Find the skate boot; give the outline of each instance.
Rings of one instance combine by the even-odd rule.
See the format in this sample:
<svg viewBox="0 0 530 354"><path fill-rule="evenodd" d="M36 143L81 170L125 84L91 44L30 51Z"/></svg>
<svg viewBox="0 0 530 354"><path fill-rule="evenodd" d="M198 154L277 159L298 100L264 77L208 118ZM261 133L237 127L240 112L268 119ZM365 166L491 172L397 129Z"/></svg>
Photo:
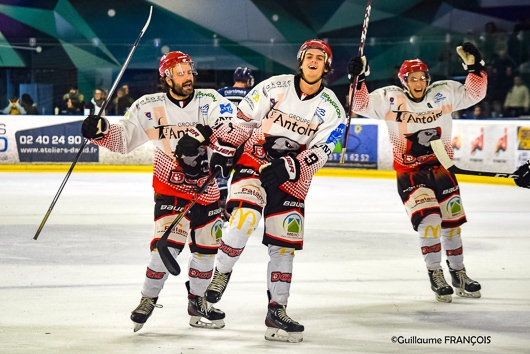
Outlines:
<svg viewBox="0 0 530 354"><path fill-rule="evenodd" d="M223 319L225 318L225 313L213 307L209 307L208 303L204 297L199 296L189 293L189 282L185 282L188 289L188 313L191 317L189 322L190 326L200 328L219 329L225 326Z"/></svg>
<svg viewBox="0 0 530 354"><path fill-rule="evenodd" d="M452 301L453 288L449 286L445 279L442 268L437 270L430 270L428 271L431 284L431 288L435 293L437 301L449 303Z"/></svg>
<svg viewBox="0 0 530 354"><path fill-rule="evenodd" d="M212 303L216 303L220 301L223 294L226 289L228 283L232 272L226 273L220 273L216 267L213 278L211 282L206 291L205 296L208 302Z"/></svg>
<svg viewBox="0 0 530 354"><path fill-rule="evenodd" d="M286 306L278 304L275 302L270 302L268 306L268 310L265 322L267 329L265 335L265 340L295 343L301 342L303 339L304 326L290 318L286 313Z"/></svg>
<svg viewBox="0 0 530 354"><path fill-rule="evenodd" d="M156 304L158 297L154 298L142 297L140 303L136 309L132 312L130 317L134 324L134 333L141 329L147 320L151 315L155 307L160 308L164 306Z"/></svg>
<svg viewBox="0 0 530 354"><path fill-rule="evenodd" d="M465 268L458 270L454 270L449 267L449 262L447 261L452 280L452 284L455 289L457 295L461 297L474 298L480 298L481 296L480 289L481 291L481 286L478 282L473 280L467 276Z"/></svg>

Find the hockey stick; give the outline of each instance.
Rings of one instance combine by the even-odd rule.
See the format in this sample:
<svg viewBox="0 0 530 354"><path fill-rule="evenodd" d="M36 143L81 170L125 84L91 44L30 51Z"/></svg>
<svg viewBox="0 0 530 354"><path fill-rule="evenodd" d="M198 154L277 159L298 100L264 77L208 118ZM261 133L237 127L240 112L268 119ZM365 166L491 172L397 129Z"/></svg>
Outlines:
<svg viewBox="0 0 530 354"><path fill-rule="evenodd" d="M519 176L518 174L504 173L488 172L469 170L461 169L456 166L448 155L446 150L444 144L441 139L437 139L430 142L433 151L437 158L444 168L453 173L456 174L472 175L490 177L496 177L517 179Z"/></svg>
<svg viewBox="0 0 530 354"><path fill-rule="evenodd" d="M340 163L343 164L344 162L347 146L348 138L350 127L350 122L352 114L352 109L353 99L356 89L358 82L358 76L356 76L353 83L350 85L348 114L343 146L341 154ZM364 52L364 48L367 32L368 27L372 1L368 0L364 19L363 24L362 32L359 47L358 56L362 57Z"/></svg>
<svg viewBox="0 0 530 354"><path fill-rule="evenodd" d="M218 176L221 171L222 170L218 168L208 177L201 188L197 191L196 195L184 209L173 221L166 230L160 239L157 243L156 247L164 264L170 273L175 276L179 275L181 271L180 267L175 258L171 254L168 248L168 238L172 230L180 221L191 209L204 192L206 191L210 183Z"/></svg>
<svg viewBox="0 0 530 354"><path fill-rule="evenodd" d="M149 16L146 23L143 28L139 35L134 44L112 87L107 97L103 103L99 111L97 116L101 117L102 112L104 112L114 92L138 45L141 38L149 25L151 19L153 7L151 5ZM61 184L59 189L54 198L37 231L33 238L36 241L44 226L56 203L61 193L82 153L89 140L85 138L64 179ZM100 130L101 128L99 125L98 127Z"/></svg>

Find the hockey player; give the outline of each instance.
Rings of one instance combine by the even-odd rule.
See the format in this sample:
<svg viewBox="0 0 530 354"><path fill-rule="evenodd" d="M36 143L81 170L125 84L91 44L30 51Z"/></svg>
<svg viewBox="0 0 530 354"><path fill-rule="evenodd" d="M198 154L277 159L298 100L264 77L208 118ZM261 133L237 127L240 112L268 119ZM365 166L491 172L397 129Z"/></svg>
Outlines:
<svg viewBox="0 0 530 354"><path fill-rule="evenodd" d="M515 183L519 186L525 188L530 188L530 160L528 160L528 161L519 167L514 173L519 175L519 176L516 180L515 178Z"/></svg>
<svg viewBox="0 0 530 354"><path fill-rule="evenodd" d="M357 75L359 83L353 101L352 110L356 113L372 118L384 120L387 124L390 140L393 146L394 168L397 173L397 181L398 191L415 231L419 234L420 246L427 268L432 288L438 301L451 303L453 290L446 282L441 265L443 247L447 257L447 263L457 295L464 297L479 298L481 285L467 276L463 261L463 252L460 226L466 221L457 180L455 176L440 165L430 146L430 140L442 139L448 153L452 158L453 152L451 144L452 122L451 113L474 105L482 100L486 93L487 77L480 54L476 47L469 42L457 48L457 52L464 62L464 68L469 71L464 84L448 80L431 83L428 66L419 59L405 60L398 73L402 88L395 86L386 86L369 94L364 79L370 73L365 56L351 59L348 66L351 82Z"/></svg>
<svg viewBox="0 0 530 354"><path fill-rule="evenodd" d="M189 55L178 51L168 53L161 58L159 68L161 82L166 92L145 95L134 102L125 117L116 124L110 124L104 117L88 116L82 124L82 134L96 144L115 152L126 154L150 140L155 147L153 180L155 208L154 213L154 235L150 245L150 255L141 292L141 302L131 315L135 332L141 329L156 307L163 307L156 302L169 274L157 251L157 242L174 219L187 205L210 173L206 147L210 145L210 138L216 139L211 127L221 120L230 120L236 109L214 89L194 89L196 70ZM215 180L169 236L170 253L176 258L182 251L186 243L190 246L189 281L185 283L188 290L188 313L191 317L190 325L196 327L223 328L225 313L208 305L203 295L211 279L214 265L214 258L220 243L222 222L218 188Z"/></svg>
<svg viewBox="0 0 530 354"><path fill-rule="evenodd" d="M231 101L236 107L239 103L246 95L254 85L254 78L251 69L244 67L237 67L233 75L234 84L231 86L224 87L218 90L219 93ZM225 210L228 191L228 187L229 177L223 177L221 174L217 179L220 192L220 203L223 210L223 220L226 222L229 217Z"/></svg>
<svg viewBox="0 0 530 354"><path fill-rule="evenodd" d="M262 243L267 246L270 259L267 270L268 306L265 322L267 328L265 335L266 340L296 342L302 341L304 326L290 318L286 312L292 277L293 263L295 252L303 247L305 199L313 176L325 163L344 131L345 112L334 93L324 86L323 78L331 72L332 52L328 44L321 40L313 39L305 42L298 51L298 73L294 75L282 75L274 76L260 83L240 102L233 134L238 131L238 125L255 126L250 137L243 135L244 150L237 161L230 186L227 208L231 215L227 229L223 236L212 282L206 291L206 299L214 304L220 300L228 284L233 267L240 257L250 236L264 217L264 231ZM214 151L211 160L211 166L216 166L218 159L223 162L223 157Z"/></svg>

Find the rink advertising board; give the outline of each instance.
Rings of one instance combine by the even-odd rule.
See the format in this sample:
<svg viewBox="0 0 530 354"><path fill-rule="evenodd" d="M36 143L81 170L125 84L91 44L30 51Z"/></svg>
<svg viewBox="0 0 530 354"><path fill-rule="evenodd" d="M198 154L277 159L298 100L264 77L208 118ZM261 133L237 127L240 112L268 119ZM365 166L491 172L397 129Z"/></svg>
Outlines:
<svg viewBox="0 0 530 354"><path fill-rule="evenodd" d="M378 169L378 124L371 124L367 121L360 124L351 124L348 139L344 161L346 165L354 168L365 169ZM338 145L328 159L328 162L339 162L341 157L342 145Z"/></svg>

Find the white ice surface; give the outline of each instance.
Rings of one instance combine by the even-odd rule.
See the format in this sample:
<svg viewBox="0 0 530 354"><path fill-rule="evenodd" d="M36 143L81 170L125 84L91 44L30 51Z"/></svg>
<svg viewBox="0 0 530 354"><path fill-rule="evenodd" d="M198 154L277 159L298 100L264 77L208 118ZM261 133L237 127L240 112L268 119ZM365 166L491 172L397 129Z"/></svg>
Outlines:
<svg viewBox="0 0 530 354"><path fill-rule="evenodd" d="M79 173L74 170L37 241L33 237L65 175L61 173L0 173L0 353L231 353L392 353L396 352L417 353L457 352L462 353L530 353L530 190L507 186L462 183L461 188L468 221L462 228L466 266L469 276L483 284L482 299L465 299L454 296L451 304L437 302L430 288L416 233L411 228L392 179L332 178L316 177L307 199L304 250L296 253L288 315L305 325L304 342L292 344L265 341L266 281L267 249L261 243L262 227L253 235L235 268L227 292L217 307L226 312L226 328L219 330L196 329L188 325L185 274L169 279L158 301L165 307L156 310L142 330L134 334L129 314L138 304L151 240L153 203L150 173ZM456 340L474 339L488 344L448 343L450 335ZM186 269L189 253L187 249L178 262ZM416 342L440 338L442 344L420 344ZM400 337L412 344L393 343L391 337Z"/></svg>

